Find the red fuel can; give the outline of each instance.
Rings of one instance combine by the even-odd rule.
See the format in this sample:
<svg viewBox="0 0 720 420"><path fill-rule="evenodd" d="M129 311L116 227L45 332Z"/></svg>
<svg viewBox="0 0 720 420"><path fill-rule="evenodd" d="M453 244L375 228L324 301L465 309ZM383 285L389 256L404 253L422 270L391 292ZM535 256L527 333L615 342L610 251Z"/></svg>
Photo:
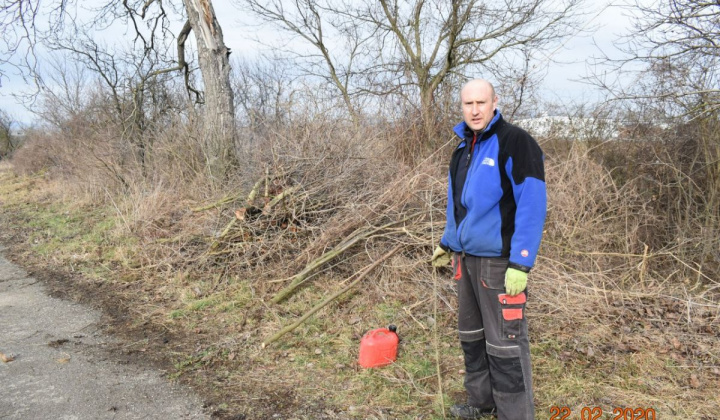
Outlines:
<svg viewBox="0 0 720 420"><path fill-rule="evenodd" d="M368 331L361 339L359 355L359 365L365 368L370 368L384 366L392 363L396 360L399 338L397 334L395 325L391 325L387 328L381 328Z"/></svg>

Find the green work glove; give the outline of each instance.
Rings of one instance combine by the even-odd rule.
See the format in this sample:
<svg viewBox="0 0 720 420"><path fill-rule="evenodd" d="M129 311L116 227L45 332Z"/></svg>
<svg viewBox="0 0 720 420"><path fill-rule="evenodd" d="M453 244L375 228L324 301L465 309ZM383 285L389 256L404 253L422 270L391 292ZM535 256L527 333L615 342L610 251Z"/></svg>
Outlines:
<svg viewBox="0 0 720 420"><path fill-rule="evenodd" d="M517 295L526 289L528 273L512 268L508 268L506 272L505 279L505 285L506 293L511 296Z"/></svg>
<svg viewBox="0 0 720 420"><path fill-rule="evenodd" d="M446 266L450 263L451 257L451 253L449 253L439 246L437 246L432 256L430 261L433 267L439 267Z"/></svg>

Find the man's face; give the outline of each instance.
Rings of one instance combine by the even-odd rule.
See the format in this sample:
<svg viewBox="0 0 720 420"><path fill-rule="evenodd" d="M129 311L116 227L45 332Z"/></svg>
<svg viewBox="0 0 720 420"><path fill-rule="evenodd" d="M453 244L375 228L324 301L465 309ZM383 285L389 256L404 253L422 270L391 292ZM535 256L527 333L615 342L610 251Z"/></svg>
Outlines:
<svg viewBox="0 0 720 420"><path fill-rule="evenodd" d="M464 87L461 93L462 108L464 120L470 129L474 131L479 131L485 129L494 116L494 112L497 106L498 98L493 92L491 87L487 83L477 82L471 82Z"/></svg>

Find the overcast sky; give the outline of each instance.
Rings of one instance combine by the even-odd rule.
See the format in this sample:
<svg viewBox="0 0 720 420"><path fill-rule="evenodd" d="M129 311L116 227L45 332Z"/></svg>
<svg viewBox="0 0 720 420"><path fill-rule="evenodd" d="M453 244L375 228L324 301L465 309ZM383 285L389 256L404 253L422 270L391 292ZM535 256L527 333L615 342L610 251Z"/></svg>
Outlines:
<svg viewBox="0 0 720 420"><path fill-rule="evenodd" d="M540 91L544 98L554 102L572 104L596 101L598 95L591 86L577 81L587 74L586 60L599 54L596 44L608 52L612 54L617 37L627 30L628 23L627 12L617 7L602 8L597 3L592 6L594 10L588 9L589 19L586 26L591 32L570 39L559 49L551 55L552 60L537 63L538 68L548 69ZM226 45L231 49L236 57L250 53L255 46L253 42L247 41L244 34L239 28L243 27L240 21L241 12L228 0L214 0L213 4L224 35ZM29 123L33 116L15 101L11 94L28 88L24 81L10 69L3 69L8 73L0 88L0 108L16 120Z"/></svg>

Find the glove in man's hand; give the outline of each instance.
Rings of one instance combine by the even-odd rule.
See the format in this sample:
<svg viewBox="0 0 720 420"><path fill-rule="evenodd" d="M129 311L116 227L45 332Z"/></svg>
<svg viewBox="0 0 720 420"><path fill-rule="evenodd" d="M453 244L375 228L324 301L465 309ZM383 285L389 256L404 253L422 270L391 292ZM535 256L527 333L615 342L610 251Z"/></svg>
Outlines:
<svg viewBox="0 0 720 420"><path fill-rule="evenodd" d="M446 266L450 263L451 257L451 253L449 253L439 246L437 246L432 256L430 261L433 267L439 267Z"/></svg>
<svg viewBox="0 0 720 420"><path fill-rule="evenodd" d="M526 289L528 273L512 268L508 268L506 272L505 279L505 285L506 293L511 296L517 295Z"/></svg>

